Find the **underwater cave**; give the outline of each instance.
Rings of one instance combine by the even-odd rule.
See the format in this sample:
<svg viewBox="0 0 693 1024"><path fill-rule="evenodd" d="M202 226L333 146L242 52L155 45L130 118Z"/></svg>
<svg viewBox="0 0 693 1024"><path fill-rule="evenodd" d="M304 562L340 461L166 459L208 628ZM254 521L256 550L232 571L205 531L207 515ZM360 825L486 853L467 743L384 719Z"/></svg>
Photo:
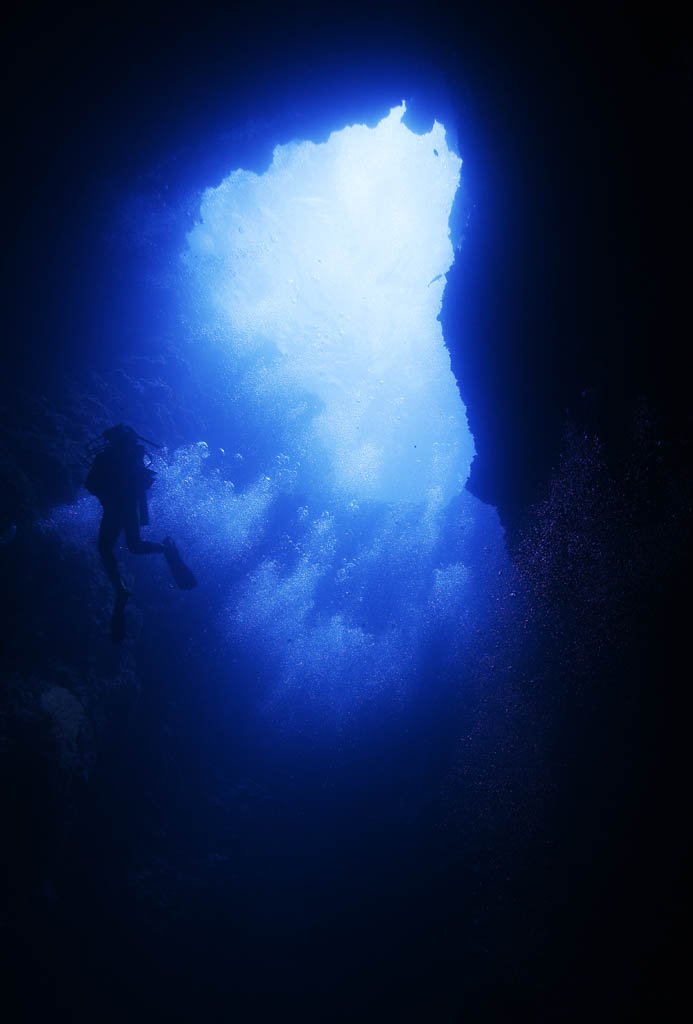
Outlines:
<svg viewBox="0 0 693 1024"><path fill-rule="evenodd" d="M648 219L678 227L683 161L661 161L684 121L668 81L645 67L636 93L627 62L642 59L645 39L602 16L581 40L572 12L556 33L517 10L509 20L485 8L394 12L380 21L371 4L364 16L229 10L208 23L197 10L151 23L115 7L103 22L64 11L40 32L33 7L13 64L15 161L7 161L10 258L0 471L0 565L9 606L4 622L0 735L8 893L0 924L10 994L32 1020L400 1020L462 1021L633 1019L644 997L658 1019L679 896L686 716L672 715L682 663L690 490L683 404L667 398L666 374L686 382L676 359L664 357L676 306L655 294L659 278L676 281ZM156 542L148 556L116 550L127 590L124 642L111 642L113 594L98 554L99 502L84 490L90 452L119 421L152 440L147 541L174 537L199 586L179 590Z"/></svg>

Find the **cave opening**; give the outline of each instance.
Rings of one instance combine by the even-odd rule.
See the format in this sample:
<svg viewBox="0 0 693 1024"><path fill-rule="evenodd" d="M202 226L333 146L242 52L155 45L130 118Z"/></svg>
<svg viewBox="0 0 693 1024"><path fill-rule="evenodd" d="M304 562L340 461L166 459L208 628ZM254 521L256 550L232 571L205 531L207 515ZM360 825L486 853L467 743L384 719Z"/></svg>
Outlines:
<svg viewBox="0 0 693 1024"><path fill-rule="evenodd" d="M463 161L447 144L445 127L435 120L430 130L417 135L404 123L404 102L374 126L355 124L333 132L325 142L297 141L275 148L272 165L262 174L239 169L205 192L181 257L190 350L213 349L222 356L225 375L219 386L246 434L215 450L199 444L180 449L171 463L161 465L153 514L184 542L193 562L230 581L222 618L228 641L252 650L280 703L304 698L344 710L429 672L432 649L448 663L464 644L464 634L482 623L488 603L488 566L505 566L504 538L495 511L465 490L475 447L439 320L447 274L455 258L448 224Z"/></svg>

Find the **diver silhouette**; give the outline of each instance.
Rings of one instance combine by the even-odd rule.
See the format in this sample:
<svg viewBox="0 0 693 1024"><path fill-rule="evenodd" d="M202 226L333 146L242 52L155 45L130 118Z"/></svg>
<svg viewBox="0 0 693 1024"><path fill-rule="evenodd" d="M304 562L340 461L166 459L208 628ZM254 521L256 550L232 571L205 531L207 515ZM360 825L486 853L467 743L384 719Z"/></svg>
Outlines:
<svg viewBox="0 0 693 1024"><path fill-rule="evenodd" d="M95 456L85 482L86 489L98 498L103 509L98 538L98 549L106 572L116 594L111 626L111 636L114 643L121 643L125 636L125 609L130 593L123 583L113 549L120 534L124 530L128 550L134 554L164 554L176 584L183 589L193 589L196 585L195 577L183 562L172 538L166 537L162 543L143 540L140 535L140 527L149 524L147 493L155 478L155 473L145 461L150 456L138 441L147 441L123 423L105 430L100 438L90 446L90 454Z"/></svg>

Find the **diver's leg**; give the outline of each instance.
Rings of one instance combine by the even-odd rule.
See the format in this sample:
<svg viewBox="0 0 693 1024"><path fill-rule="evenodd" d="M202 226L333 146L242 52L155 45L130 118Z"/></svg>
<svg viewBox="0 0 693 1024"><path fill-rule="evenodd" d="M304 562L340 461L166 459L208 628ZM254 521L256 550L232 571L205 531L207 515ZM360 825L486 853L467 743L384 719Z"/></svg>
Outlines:
<svg viewBox="0 0 693 1024"><path fill-rule="evenodd" d="M114 589L117 598L128 592L122 582L113 549L121 528L120 517L112 510L104 509L99 530L98 543L98 549L107 575Z"/></svg>
<svg viewBox="0 0 693 1024"><path fill-rule="evenodd" d="M124 525L127 547L130 552L135 554L164 553L164 546L159 543L142 540L140 536L140 526L137 505L127 512Z"/></svg>

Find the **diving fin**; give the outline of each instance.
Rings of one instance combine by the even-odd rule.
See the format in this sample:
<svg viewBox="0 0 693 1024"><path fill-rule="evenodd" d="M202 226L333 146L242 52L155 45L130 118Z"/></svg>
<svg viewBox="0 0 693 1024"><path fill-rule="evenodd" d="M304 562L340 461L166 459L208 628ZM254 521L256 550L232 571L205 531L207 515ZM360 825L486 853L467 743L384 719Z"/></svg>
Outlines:
<svg viewBox="0 0 693 1024"><path fill-rule="evenodd" d="M164 554L174 580L178 587L184 590L191 590L197 586L197 582L195 577L191 570L185 565L172 538L166 537L163 542Z"/></svg>

